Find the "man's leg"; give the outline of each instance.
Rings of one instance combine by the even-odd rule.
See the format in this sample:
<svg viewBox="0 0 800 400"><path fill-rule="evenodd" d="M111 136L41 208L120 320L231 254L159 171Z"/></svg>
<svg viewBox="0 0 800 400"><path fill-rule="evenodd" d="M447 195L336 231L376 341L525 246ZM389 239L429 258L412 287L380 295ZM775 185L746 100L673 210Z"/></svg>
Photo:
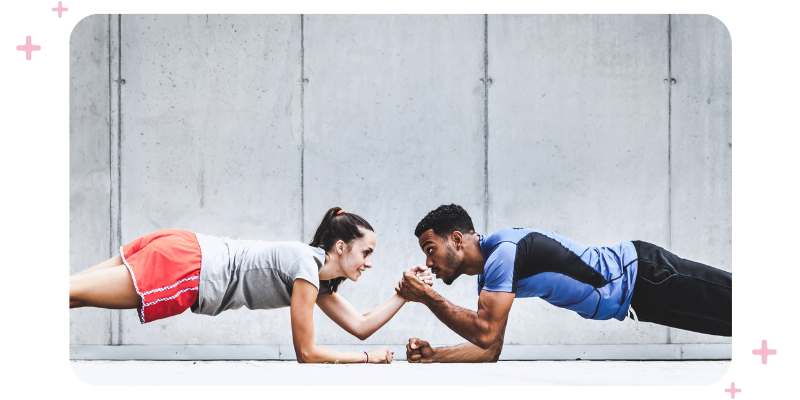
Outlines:
<svg viewBox="0 0 800 400"><path fill-rule="evenodd" d="M728 272L699 263L681 258L660 247L645 242L634 241L638 257L637 275L631 305L640 320L696 332L721 336L731 336L732 302L732 274Z"/></svg>

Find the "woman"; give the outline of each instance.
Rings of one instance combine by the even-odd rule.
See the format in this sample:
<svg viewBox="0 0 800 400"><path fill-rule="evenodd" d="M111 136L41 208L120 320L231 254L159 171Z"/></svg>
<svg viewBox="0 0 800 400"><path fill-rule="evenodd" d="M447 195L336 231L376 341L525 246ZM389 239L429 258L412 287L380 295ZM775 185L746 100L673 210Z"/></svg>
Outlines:
<svg viewBox="0 0 800 400"><path fill-rule="evenodd" d="M407 302L396 293L385 303L364 314L358 313L353 306L337 293L338 285L347 278L356 282L363 271L372 267L371 259L376 243L374 231L367 221L359 216L335 207L328 210L309 245L298 242L271 242L218 238L175 229L162 230L145 236L121 247L120 255L70 277L70 308L89 306L112 309L137 309L141 324L179 314L190 307L194 313L216 315L225 310L246 307L250 309L268 309L290 306L293 342L298 362L305 363L337 362L342 363L391 363L393 353L386 348L365 352L342 352L314 345L313 309L315 302L323 312L346 331L363 340L383 326ZM432 279L426 267L419 265L411 269L425 282L432 286Z"/></svg>

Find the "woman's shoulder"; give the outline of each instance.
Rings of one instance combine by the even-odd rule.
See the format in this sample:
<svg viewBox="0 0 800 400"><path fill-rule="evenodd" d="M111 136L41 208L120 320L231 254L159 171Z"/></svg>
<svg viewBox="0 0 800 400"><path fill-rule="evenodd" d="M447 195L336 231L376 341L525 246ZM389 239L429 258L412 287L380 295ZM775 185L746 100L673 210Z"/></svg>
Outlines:
<svg viewBox="0 0 800 400"><path fill-rule="evenodd" d="M272 241L256 239L234 239L223 236L214 236L195 233L202 247L203 243L213 244L219 246L223 245L231 249L237 249L237 251L253 253L270 254L299 257L306 255L314 256L315 258L324 257L325 253L324 250L318 247L314 247L299 241Z"/></svg>
<svg viewBox="0 0 800 400"><path fill-rule="evenodd" d="M306 252L311 251L312 247L302 242L296 241L276 241L270 243L277 247L281 248L292 249L297 251Z"/></svg>
<svg viewBox="0 0 800 400"><path fill-rule="evenodd" d="M298 256L304 255L319 256L324 256L324 250L318 247L314 247L302 242L296 241L277 241L273 242L262 242L263 245L273 247L277 252L284 253L295 254Z"/></svg>

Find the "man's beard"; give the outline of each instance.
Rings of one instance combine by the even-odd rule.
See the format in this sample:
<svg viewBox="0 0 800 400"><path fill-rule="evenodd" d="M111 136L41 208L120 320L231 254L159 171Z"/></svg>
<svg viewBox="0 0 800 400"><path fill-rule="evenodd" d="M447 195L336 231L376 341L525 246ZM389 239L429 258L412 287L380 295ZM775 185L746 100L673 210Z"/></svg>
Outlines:
<svg viewBox="0 0 800 400"><path fill-rule="evenodd" d="M457 262L456 255L455 251L446 242L445 246L447 251L445 262L445 266L449 276L441 277L442 281L447 285L451 285L456 278L455 271Z"/></svg>

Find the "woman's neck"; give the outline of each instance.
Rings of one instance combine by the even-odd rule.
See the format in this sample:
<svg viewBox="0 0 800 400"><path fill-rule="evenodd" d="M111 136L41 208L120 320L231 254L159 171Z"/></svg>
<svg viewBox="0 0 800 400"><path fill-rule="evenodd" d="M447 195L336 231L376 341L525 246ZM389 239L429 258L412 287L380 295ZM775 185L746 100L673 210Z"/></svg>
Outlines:
<svg viewBox="0 0 800 400"><path fill-rule="evenodd" d="M343 276L340 265L337 258L335 261L326 251L325 262L322 268L319 273L319 280L328 280L336 278Z"/></svg>

